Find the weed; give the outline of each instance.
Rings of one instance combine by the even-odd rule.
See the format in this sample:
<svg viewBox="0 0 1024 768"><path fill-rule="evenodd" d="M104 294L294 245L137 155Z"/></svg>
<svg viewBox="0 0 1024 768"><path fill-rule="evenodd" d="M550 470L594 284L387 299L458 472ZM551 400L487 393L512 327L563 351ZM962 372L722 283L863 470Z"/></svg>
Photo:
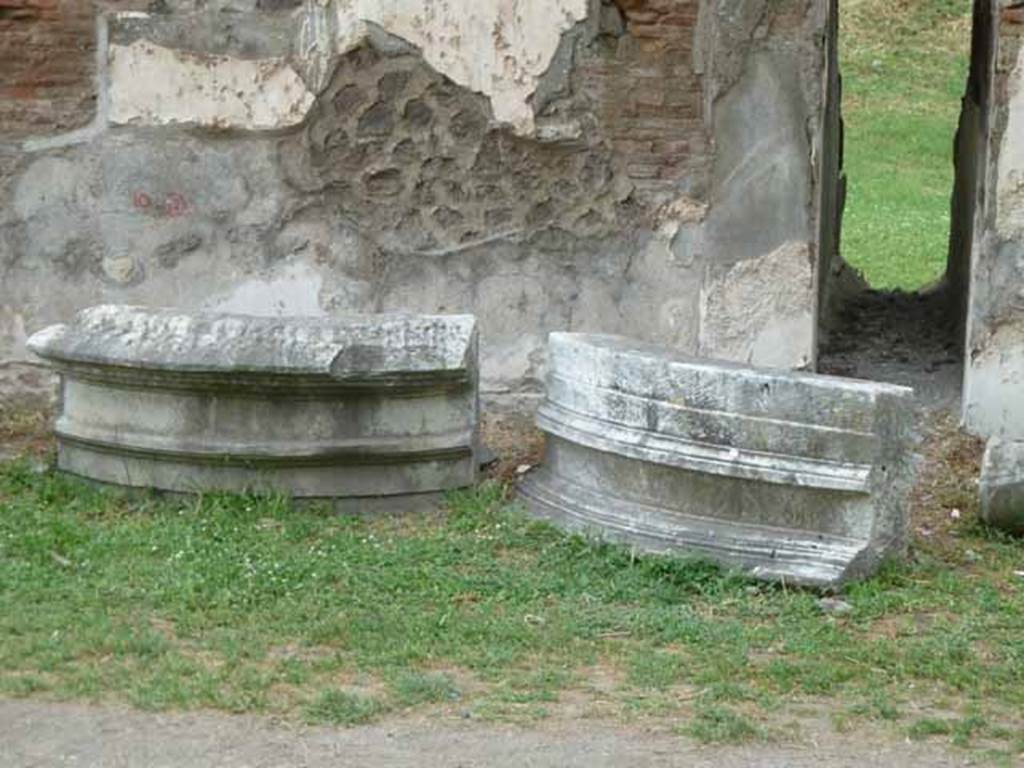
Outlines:
<svg viewBox="0 0 1024 768"><path fill-rule="evenodd" d="M443 674L429 673L423 673L409 671L396 674L390 686L397 702L402 706L415 706L423 704L453 701L459 699L459 692L449 677Z"/></svg>
<svg viewBox="0 0 1024 768"><path fill-rule="evenodd" d="M921 718L913 723L908 730L908 734L911 739L918 740L939 735L947 735L951 733L952 729L951 723L946 719L932 718Z"/></svg>
<svg viewBox="0 0 1024 768"><path fill-rule="evenodd" d="M368 695L331 688L323 690L316 699L305 707L305 715L308 722L341 725L356 725L371 721L385 712L388 708L381 700Z"/></svg>
<svg viewBox="0 0 1024 768"><path fill-rule="evenodd" d="M699 708L690 722L678 729L680 733L707 744L732 744L745 742L766 737L764 730L748 718L730 708L718 705L710 705Z"/></svg>

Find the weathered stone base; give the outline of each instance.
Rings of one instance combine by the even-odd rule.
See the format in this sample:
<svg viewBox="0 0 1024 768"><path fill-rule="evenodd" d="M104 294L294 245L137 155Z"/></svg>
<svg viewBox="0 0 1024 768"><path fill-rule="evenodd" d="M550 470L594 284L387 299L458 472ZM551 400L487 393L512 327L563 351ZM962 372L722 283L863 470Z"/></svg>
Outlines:
<svg viewBox="0 0 1024 768"><path fill-rule="evenodd" d="M990 525L1016 535L1024 535L1024 441L1007 441L999 439L993 439L988 442L984 458L980 482L981 512L983 519Z"/></svg>
<svg viewBox="0 0 1024 768"><path fill-rule="evenodd" d="M914 466L910 456L911 389L695 359L664 348L617 337L560 333L551 335L546 399L538 414L538 424L548 437L543 465L522 482L521 492L531 512L570 527L638 546L647 551L699 556L749 571L756 577L825 588L870 575L884 559L902 553L906 543L906 498Z"/></svg>
<svg viewBox="0 0 1024 768"><path fill-rule="evenodd" d="M439 511L444 507L448 493L443 491L436 491L391 496L339 497L289 497L290 506L295 509L323 511L343 516L360 517L392 517L410 514L427 514ZM154 498L165 500L178 499L193 499L201 494L195 492L159 490L151 487L136 487L119 483L107 482L64 470L60 470L95 488L108 490L122 495L134 501L141 501ZM274 496L281 493L280 486L256 486L249 489L235 492L248 493L258 496ZM40 471L55 468L39 463Z"/></svg>
<svg viewBox="0 0 1024 768"><path fill-rule="evenodd" d="M465 450L454 450L447 457L394 454L375 461L372 457L359 455L308 457L291 462L268 458L263 460L229 456L178 456L130 454L113 446L101 446L78 443L59 436L57 467L69 473L115 485L163 490L200 493L211 489L239 493L284 490L298 499L367 499L376 497L419 496L418 488L452 489L464 486L475 472L473 455Z"/></svg>
<svg viewBox="0 0 1024 768"><path fill-rule="evenodd" d="M691 555L750 571L755 577L817 586L835 584L869 575L879 564L864 539L812 531L815 527L843 530L843 518L856 517L856 499L839 492L814 490L806 491L678 470L587 448L550 436L544 465L521 484L520 492L532 513L588 535L634 545L647 552ZM772 520L782 508L806 520L807 531L761 525L756 520ZM738 513L738 519L709 516L715 511ZM827 521L815 520L821 510L834 519Z"/></svg>

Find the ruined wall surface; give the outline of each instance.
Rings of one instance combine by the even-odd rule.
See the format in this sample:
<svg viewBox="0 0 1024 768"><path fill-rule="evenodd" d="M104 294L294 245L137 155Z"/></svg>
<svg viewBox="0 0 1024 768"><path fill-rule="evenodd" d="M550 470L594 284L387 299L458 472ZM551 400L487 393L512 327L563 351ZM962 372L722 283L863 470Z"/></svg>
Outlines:
<svg viewBox="0 0 1024 768"><path fill-rule="evenodd" d="M42 385L23 345L28 334L93 303L108 302L251 312L317 314L363 311L473 312L481 318L482 390L489 397L540 391L546 333L555 329L609 332L672 345L682 351L781 366L813 366L828 2L816 0L286 0L170 0L100 5L59 0L0 0L0 284L0 393ZM22 37L66 48L58 76L30 80L39 69L12 69Z"/></svg>
<svg viewBox="0 0 1024 768"><path fill-rule="evenodd" d="M996 2L996 23L986 74L990 95L983 120L983 146L979 154L980 167L973 235L964 394L964 414L967 427L980 435L1024 439L1024 11L1011 2Z"/></svg>

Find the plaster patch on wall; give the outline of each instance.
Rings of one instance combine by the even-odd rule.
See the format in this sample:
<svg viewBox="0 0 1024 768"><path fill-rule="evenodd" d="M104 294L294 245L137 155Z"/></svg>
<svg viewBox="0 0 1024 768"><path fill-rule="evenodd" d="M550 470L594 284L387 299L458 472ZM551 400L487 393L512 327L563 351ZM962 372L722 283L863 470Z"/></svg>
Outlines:
<svg viewBox="0 0 1024 768"><path fill-rule="evenodd" d="M981 351L972 357L965 380L965 424L972 433L1024 441L1024 398L1018 394L1024 391L1024 321L1002 325L986 341Z"/></svg>
<svg viewBox="0 0 1024 768"><path fill-rule="evenodd" d="M750 54L743 75L716 103L714 114L714 179L704 236L706 252L734 261L755 258L780 248L787 242L814 239L811 215L813 176L812 151L807 128L813 118L801 93L800 63L794 51L758 51Z"/></svg>
<svg viewBox="0 0 1024 768"><path fill-rule="evenodd" d="M140 40L127 45L109 46L110 122L117 124L187 124L207 127L258 130L284 128L301 123L316 98L293 68L282 58L242 59L217 55L198 55L168 48Z"/></svg>
<svg viewBox="0 0 1024 768"><path fill-rule="evenodd" d="M534 114L529 102L541 78L552 62L563 34L588 16L589 0L500 0L337 0L338 53L344 53L361 44L366 36L366 23L372 23L419 48L426 62L439 72L458 84L489 97L496 121L509 124L519 135L531 135L534 130Z"/></svg>
<svg viewBox="0 0 1024 768"><path fill-rule="evenodd" d="M221 312L266 316L319 316L324 314L320 304L320 293L324 278L320 273L305 263L294 261L286 264L274 275L246 280L228 293L212 297L204 303L203 308Z"/></svg>
<svg viewBox="0 0 1024 768"><path fill-rule="evenodd" d="M1022 46L1009 81L1009 99L1007 123L1000 150L996 225L999 232L1005 236L1014 237L1024 236L1024 46Z"/></svg>
<svg viewBox="0 0 1024 768"><path fill-rule="evenodd" d="M813 268L807 244L803 242L789 242L767 255L737 263L722 274L709 274L701 291L700 355L747 362L754 365L800 368L808 366L813 358L813 333L815 286Z"/></svg>
<svg viewBox="0 0 1024 768"><path fill-rule="evenodd" d="M684 195L662 207L656 215L657 229L653 242L664 249L667 262L679 267L688 268L703 256L702 226L708 211L708 205Z"/></svg>

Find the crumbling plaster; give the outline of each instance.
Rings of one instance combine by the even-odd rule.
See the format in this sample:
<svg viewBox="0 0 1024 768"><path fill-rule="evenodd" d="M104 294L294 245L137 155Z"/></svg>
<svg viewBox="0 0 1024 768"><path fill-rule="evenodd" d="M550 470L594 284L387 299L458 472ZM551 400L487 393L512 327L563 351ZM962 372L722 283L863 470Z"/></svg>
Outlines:
<svg viewBox="0 0 1024 768"><path fill-rule="evenodd" d="M177 123L218 128L235 128L257 130L281 128L301 124L316 97L283 58L247 59L209 55L200 57L188 52L173 50L141 40L127 45L113 45L109 47L110 121L116 124L156 125Z"/></svg>
<svg viewBox="0 0 1024 768"><path fill-rule="evenodd" d="M481 319L482 389L488 397L539 392L547 332L573 330L619 333L697 353L798 368L813 366L818 212L818 163L821 156L825 4L805 1L647 0L535 2L282 2L267 12L225 0L198 11L188 2L171 2L164 14L114 14L103 24L97 117L88 133L33 136L29 143L0 145L0 356L12 378L25 372L24 334L94 303L113 302L267 313L325 314L361 311L475 312ZM767 284L772 294L762 302L743 298Z"/></svg>
<svg viewBox="0 0 1024 768"><path fill-rule="evenodd" d="M482 2L475 0L337 0L335 5L337 37L336 51L346 52L358 46L366 36L365 26L372 23L418 48L425 62L443 76L464 87L487 96L496 120L511 125L518 134L529 134L534 128L533 112L529 102L541 78L549 68L564 33L586 18L590 9L591 0L519 0L515 2Z"/></svg>
<svg viewBox="0 0 1024 768"><path fill-rule="evenodd" d="M591 0L518 0L514 2L484 2L469 0L310 0L289 19L283 20L294 32L290 47L295 67L284 57L251 58L193 53L138 39L128 45L114 44L109 48L112 122L156 125L179 124L254 130L290 127L303 121L317 93L328 82L337 59L363 45L376 27L418 49L424 61L444 78L487 97L495 120L526 136L534 131L534 116L530 101L551 64L564 33L587 17ZM142 19L146 15L132 12L126 19Z"/></svg>

